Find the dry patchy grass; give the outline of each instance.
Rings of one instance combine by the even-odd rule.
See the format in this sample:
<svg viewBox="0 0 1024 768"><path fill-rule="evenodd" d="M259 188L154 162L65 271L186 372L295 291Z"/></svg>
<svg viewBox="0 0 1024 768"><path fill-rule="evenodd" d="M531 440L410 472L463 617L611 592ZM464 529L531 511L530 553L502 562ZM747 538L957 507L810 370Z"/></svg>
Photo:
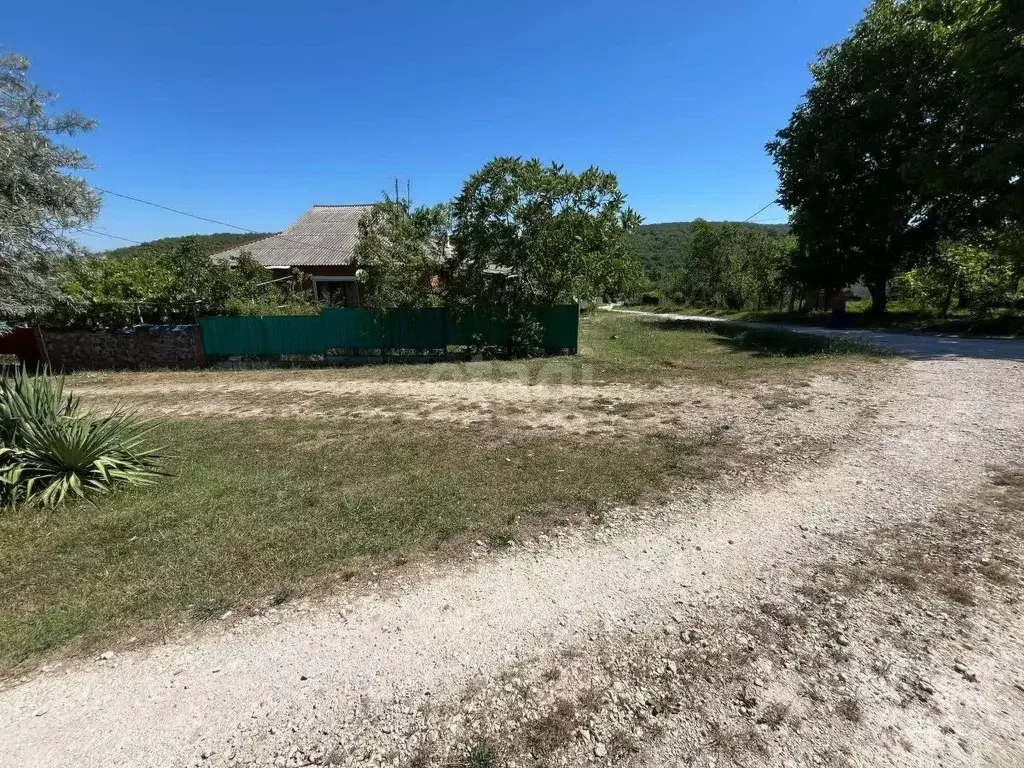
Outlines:
<svg viewBox="0 0 1024 768"><path fill-rule="evenodd" d="M70 385L104 407L119 398L168 416L158 435L172 455L172 478L157 486L51 512L9 510L0 518L0 667L18 667L61 645L84 651L122 635L161 635L182 623L216 615L231 607L298 594L308 582L352 579L365 561L401 564L415 551L429 550L461 537L488 540L495 549L512 543L523 524L562 522L586 515L598 517L606 506L654 499L661 490L705 472L722 435L706 426L682 430L676 410L695 407L675 395L647 404L651 385L697 381L727 390L754 383L801 382L810 374L865 362L860 353L813 347L788 337L737 338L602 313L585 319L580 357L438 365L386 365L334 370L276 370L74 375ZM580 400L562 402L558 392L608 393L588 406L606 411L615 426L654 408L649 428L606 438L575 409ZM496 409L477 395L453 402L444 388L424 396L428 383L447 380L499 394L504 381L538 393L538 402L502 401ZM535 408L560 424L579 424L575 431L531 429ZM433 419L432 414L463 409L473 411L466 420ZM609 382L634 395L622 397Z"/></svg>
<svg viewBox="0 0 1024 768"><path fill-rule="evenodd" d="M558 523L580 515L599 515L606 505L634 502L700 471L710 446L698 446L668 435L653 440L608 442L528 433L508 434L490 429L374 421L319 423L299 420L208 420L167 422L158 433L173 456L173 478L158 486L49 512L26 509L0 515L0 660L7 667L75 639L86 647L113 632L134 632L137 622L167 622L215 615L240 601L295 592L304 580L332 573L352 578L351 562L409 550L434 548L455 537L489 538L496 547L515 537L520 521Z"/></svg>

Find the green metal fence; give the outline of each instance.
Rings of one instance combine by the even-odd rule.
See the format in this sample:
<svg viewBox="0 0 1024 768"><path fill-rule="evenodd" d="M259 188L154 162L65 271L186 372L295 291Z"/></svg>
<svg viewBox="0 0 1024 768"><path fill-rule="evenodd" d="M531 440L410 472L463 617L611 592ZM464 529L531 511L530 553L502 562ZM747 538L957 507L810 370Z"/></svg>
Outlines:
<svg viewBox="0 0 1024 768"><path fill-rule="evenodd" d="M204 317L199 320L204 352L208 357L243 356L273 357L283 355L329 355L361 350L442 350L448 347L481 342L488 345L503 346L508 343L509 325L481 312L458 318L444 308L418 309L399 309L383 315L362 309L326 309L317 316L230 316ZM552 350L578 350L579 306L574 304L539 308L532 312L544 330L543 347Z"/></svg>

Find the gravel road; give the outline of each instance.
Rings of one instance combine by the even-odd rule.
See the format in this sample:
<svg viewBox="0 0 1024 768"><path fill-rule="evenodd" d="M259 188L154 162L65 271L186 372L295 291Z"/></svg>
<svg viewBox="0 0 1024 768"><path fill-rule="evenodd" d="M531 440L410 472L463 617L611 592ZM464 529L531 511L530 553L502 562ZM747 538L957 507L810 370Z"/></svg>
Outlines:
<svg viewBox="0 0 1024 768"><path fill-rule="evenodd" d="M111 659L72 662L37 674L0 692L0 766L43 766L307 765L322 763L328 753L350 765L404 764L425 702L456 701L474 680L494 680L516 664L546 668L571 652L627 629L637 637L659 633L669 614L682 621L721 605L742 604L752 589L808 555L808 531L859 530L866 520L896 522L921 516L980 489L990 466L1018 463L1024 443L1024 343L845 332L908 355L912 359L876 399L872 421L859 425L820 424L821 435L836 446L820 459L760 486L682 491L664 508L641 516L613 515L607 526L529 542L510 552L486 552L462 565L437 564L397 576L385 586L274 610L231 626L177 639L173 644L118 653ZM606 764L602 744L591 758Z"/></svg>

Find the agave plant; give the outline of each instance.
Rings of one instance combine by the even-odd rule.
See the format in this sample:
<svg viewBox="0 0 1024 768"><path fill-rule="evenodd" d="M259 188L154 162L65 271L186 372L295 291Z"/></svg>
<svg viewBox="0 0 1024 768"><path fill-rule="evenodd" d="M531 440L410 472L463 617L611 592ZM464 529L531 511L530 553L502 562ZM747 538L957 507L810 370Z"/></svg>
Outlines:
<svg viewBox="0 0 1024 768"><path fill-rule="evenodd" d="M64 393L65 377L48 375L44 371L32 377L22 368L0 379L0 505L37 504L49 507L57 506L69 498L85 498L93 494L102 494L123 486L153 483L160 475L161 449L147 446L147 438L157 423L138 419L134 413L119 408L106 416L82 410L78 397Z"/></svg>

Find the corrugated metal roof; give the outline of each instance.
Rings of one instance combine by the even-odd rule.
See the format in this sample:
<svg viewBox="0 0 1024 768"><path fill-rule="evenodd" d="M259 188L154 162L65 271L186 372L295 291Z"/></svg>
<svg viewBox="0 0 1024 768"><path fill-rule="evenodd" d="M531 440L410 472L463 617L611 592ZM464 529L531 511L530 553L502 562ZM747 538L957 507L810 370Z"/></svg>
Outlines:
<svg viewBox="0 0 1024 768"><path fill-rule="evenodd" d="M347 266L353 263L355 246L358 240L358 222L362 215L372 208L372 204L350 205L316 205L283 232L251 243L214 254L212 258L217 261L227 261L246 251L258 262L266 267L314 266Z"/></svg>

